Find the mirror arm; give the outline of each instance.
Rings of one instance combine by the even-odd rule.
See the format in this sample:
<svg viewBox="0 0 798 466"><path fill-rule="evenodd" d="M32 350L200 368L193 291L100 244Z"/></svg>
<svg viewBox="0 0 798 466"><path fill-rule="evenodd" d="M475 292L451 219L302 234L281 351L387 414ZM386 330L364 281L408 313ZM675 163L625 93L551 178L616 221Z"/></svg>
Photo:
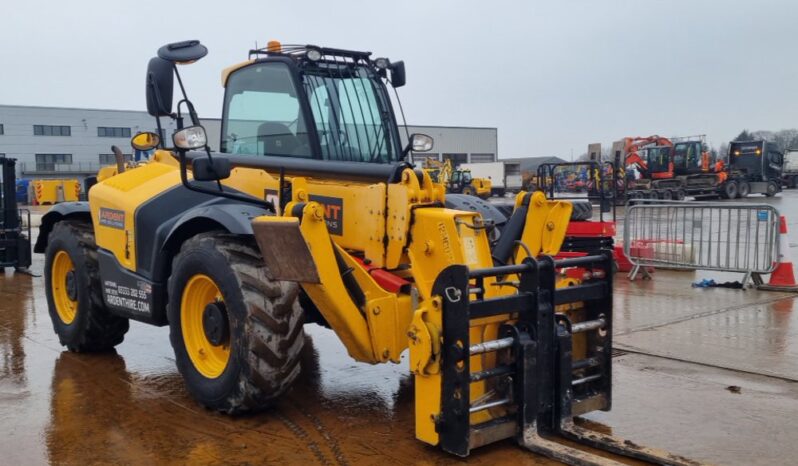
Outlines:
<svg viewBox="0 0 798 466"><path fill-rule="evenodd" d="M204 194L223 197L230 199L257 205L264 208L269 211L276 214L276 210L274 204L269 201L262 200L252 196L242 195L221 191L211 190L192 184L187 177L187 165L186 154L184 150L178 150L178 157L179 161L181 182L183 186L192 191ZM221 181L217 180L220 186L221 188Z"/></svg>
<svg viewBox="0 0 798 466"><path fill-rule="evenodd" d="M159 144L155 147L160 147L161 149L165 149L165 133L163 130L161 122L160 117L156 116L155 118L156 120L156 125L158 133L159 139L160 139Z"/></svg>
<svg viewBox="0 0 798 466"><path fill-rule="evenodd" d="M194 126L199 126L200 124L199 119L196 113L193 105L188 97L180 75L177 69L177 65L173 65L174 72L183 97L181 101L178 105L178 109L180 104L181 103L185 102L188 109L189 115Z"/></svg>
<svg viewBox="0 0 798 466"><path fill-rule="evenodd" d="M402 157L405 158L409 155L412 150L412 140L409 140L408 144L407 145L403 150L402 153Z"/></svg>

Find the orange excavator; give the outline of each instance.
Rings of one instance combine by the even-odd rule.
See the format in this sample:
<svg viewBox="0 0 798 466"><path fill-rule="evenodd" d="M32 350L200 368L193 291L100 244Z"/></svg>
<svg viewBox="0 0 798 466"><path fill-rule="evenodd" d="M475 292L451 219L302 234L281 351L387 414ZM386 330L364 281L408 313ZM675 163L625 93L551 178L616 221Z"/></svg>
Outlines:
<svg viewBox="0 0 798 466"><path fill-rule="evenodd" d="M647 150L657 150L658 155L667 152L659 149L673 148L673 143L670 139L656 135L645 137L628 137L624 138L625 165L628 167L633 165L636 166L644 178L656 179L673 178L673 165L672 160L665 160L666 171L656 170L652 172L649 166L649 160L655 161L661 159L661 157L647 157ZM657 169L664 164L656 164ZM641 152L644 154L642 157Z"/></svg>
<svg viewBox="0 0 798 466"><path fill-rule="evenodd" d="M714 162L712 155L706 148L703 135L680 138L667 138L656 135L645 137L624 137L625 166L636 167L640 174L639 178L627 180L626 186L629 197L636 198L682 199L687 195L700 196L716 195L719 187L727 178L722 161Z"/></svg>

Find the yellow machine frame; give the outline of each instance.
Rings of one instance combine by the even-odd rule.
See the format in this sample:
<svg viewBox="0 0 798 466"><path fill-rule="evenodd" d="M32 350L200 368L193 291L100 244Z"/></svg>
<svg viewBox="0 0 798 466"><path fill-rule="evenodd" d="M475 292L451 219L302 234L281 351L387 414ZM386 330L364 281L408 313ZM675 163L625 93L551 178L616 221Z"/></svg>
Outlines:
<svg viewBox="0 0 798 466"><path fill-rule="evenodd" d="M298 160L295 153L253 156L256 152L212 155L198 118L180 83L192 126L184 126L182 113L163 106L161 90L170 95L175 64L196 61L208 52L197 40L163 46L148 68L148 110L152 116L176 118L175 151L159 149L145 163L125 165L117 148L117 166L104 168L89 193L89 205L58 206L44 217L35 251L45 253L53 273L47 276L51 315L63 345L81 349L61 327L100 312L170 327L178 366L192 395L204 405L231 413L262 407L285 391L297 375L303 318L295 304L298 282L310 302L300 301L308 313L318 309L316 321L329 325L355 360L367 363L399 363L406 350L415 385L415 434L418 439L464 457L473 448L512 436L526 447L554 458L594 465L582 452L553 444L539 435L555 432L598 445L596 434L579 432L573 425L573 415L611 407L612 239L603 237L572 250L582 257L558 258L572 214L572 203L547 199L542 192L520 192L502 230L495 231L491 210L481 204L473 212L446 208L446 191L452 172L452 162L428 162L424 171L405 161L408 153L432 148L431 137L415 134L406 148L400 148L398 134L393 137L394 148L381 159L327 159L317 139L313 159ZM404 63L368 58L370 53L294 45L285 55L276 41L258 54L278 54L279 62L303 56L315 62L327 54L364 62L381 87L391 65L391 84L404 84ZM271 394L251 368L267 364L265 357L246 367L241 355L256 356L255 345L267 342L294 349L284 360L285 370L268 370L282 386ZM76 312L87 296L69 278L77 273L101 287L105 305ZM295 325L281 341L279 333L246 325L276 319L279 313ZM142 151L159 146L158 134L142 133L131 144ZM233 401L215 405L217 389L207 396L201 388L211 383L228 391ZM475 180L466 188L483 197L490 196L490 180ZM97 346L104 348L118 344L127 329L127 319L118 328L104 327L117 341ZM664 457L635 444L632 458ZM274 285L285 292L272 300L260 285ZM617 452L626 443L612 439L604 442ZM234 71L252 60L223 71L224 85ZM89 261L95 261L101 277L90 275ZM83 261L67 261L67 249ZM437 180L429 171L439 169Z"/></svg>

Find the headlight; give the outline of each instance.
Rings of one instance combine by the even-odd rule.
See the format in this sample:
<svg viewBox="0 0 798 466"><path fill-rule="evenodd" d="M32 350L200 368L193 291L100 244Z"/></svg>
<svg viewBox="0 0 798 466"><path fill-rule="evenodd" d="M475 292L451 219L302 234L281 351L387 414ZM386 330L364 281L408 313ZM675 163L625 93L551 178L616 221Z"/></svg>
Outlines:
<svg viewBox="0 0 798 466"><path fill-rule="evenodd" d="M376 58L374 61L375 66L379 69L386 69L390 66L390 61L386 58Z"/></svg>
<svg viewBox="0 0 798 466"><path fill-rule="evenodd" d="M318 61L322 58L322 54L320 50L311 48L307 50L306 55L307 58L312 61Z"/></svg>
<svg viewBox="0 0 798 466"><path fill-rule="evenodd" d="M206 132L202 126L192 126L176 131L173 135L173 140L175 147L185 150L194 150L204 148L207 144Z"/></svg>

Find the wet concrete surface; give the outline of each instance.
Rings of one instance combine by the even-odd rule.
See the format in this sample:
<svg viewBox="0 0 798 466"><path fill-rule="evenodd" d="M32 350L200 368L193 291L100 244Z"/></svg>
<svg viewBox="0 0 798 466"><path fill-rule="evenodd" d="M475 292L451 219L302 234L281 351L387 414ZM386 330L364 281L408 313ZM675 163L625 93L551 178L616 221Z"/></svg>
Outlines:
<svg viewBox="0 0 798 466"><path fill-rule="evenodd" d="M62 350L52 330L41 278L5 273L0 281L0 464L387 464L449 464L461 461L413 439L413 388L406 364L369 366L352 361L331 331L312 325L306 326L307 340L300 379L273 410L234 419L202 409L188 397L174 363L167 330L134 323L116 353L99 355L73 354ZM795 433L798 426L798 309L792 294L744 290L690 288L690 282L718 274L656 271L654 280L629 282L619 273L616 281L614 330L619 356L614 359L613 411L587 415L599 429L696 459L719 464L791 464L798 451ZM475 451L468 461L475 464L554 464L507 441ZM792 217L798 222L798 203L785 202L798 196L791 192L774 201L797 211ZM31 270L40 274L44 263L38 255ZM798 225L791 235L791 250L798 242Z"/></svg>

